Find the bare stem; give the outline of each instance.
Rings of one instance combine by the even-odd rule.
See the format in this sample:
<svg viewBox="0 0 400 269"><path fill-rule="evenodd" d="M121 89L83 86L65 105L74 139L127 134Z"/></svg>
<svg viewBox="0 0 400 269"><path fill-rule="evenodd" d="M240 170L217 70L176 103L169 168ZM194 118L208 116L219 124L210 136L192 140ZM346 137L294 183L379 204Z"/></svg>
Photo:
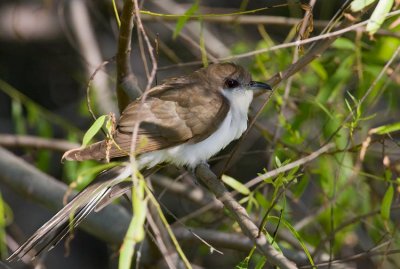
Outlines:
<svg viewBox="0 0 400 269"><path fill-rule="evenodd" d="M134 100L141 95L141 91L138 85L137 80L135 76L132 71L130 55L131 55L131 44L133 24L134 10L134 5L132 0L125 0L124 3L121 18L121 24L119 37L118 42L118 49L116 58L117 66L117 90L118 106L121 113L133 98Z"/></svg>

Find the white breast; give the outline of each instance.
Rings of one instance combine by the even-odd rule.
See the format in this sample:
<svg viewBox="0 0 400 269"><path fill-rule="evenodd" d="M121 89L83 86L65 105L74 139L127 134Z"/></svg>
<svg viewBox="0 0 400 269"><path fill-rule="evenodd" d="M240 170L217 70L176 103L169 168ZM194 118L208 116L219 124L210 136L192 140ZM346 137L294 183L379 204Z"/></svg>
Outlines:
<svg viewBox="0 0 400 269"><path fill-rule="evenodd" d="M166 162L181 166L185 165L193 168L199 163L204 162L224 148L232 141L239 138L246 129L247 127L247 117L248 109L253 97L252 91L240 89L238 90L224 92L225 97L230 101L230 109L221 125L214 133L204 140L194 144L186 143L177 146L140 155L138 159L138 165L140 169L146 167L150 168L160 163Z"/></svg>

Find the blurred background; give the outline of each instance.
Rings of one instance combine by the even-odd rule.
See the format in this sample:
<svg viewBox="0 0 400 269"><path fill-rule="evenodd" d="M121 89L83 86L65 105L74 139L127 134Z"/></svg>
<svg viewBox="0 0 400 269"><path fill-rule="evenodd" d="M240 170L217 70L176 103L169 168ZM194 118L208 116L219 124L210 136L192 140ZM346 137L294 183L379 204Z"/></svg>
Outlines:
<svg viewBox="0 0 400 269"><path fill-rule="evenodd" d="M346 33L318 58L295 75L292 80L279 84L251 132L241 144L229 166L225 167L227 158L234 145L230 146L211 161L211 167L218 175L222 172L240 182L245 183L258 175L306 156L329 142L333 142L335 148L304 167L295 169L266 181L238 197L258 224L268 208L273 205L272 215L283 218L299 234L295 235L290 228L281 224L276 240L303 265L310 265L300 242L305 244L316 263L326 261L342 261L331 266L338 268L396 268L400 266L398 237L399 159L399 110L400 58L394 54L400 44L399 15L387 20L373 38L360 29ZM60 164L62 150L50 150L32 146L22 146L15 141L15 135L28 135L42 138L67 140L79 146L83 135L93 121L87 109L86 89L90 80L90 96L95 115L118 113L115 91L116 77L115 55L118 43L118 25L112 1L71 0L67 1L2 0L0 6L0 143L25 161L66 184L71 184L80 172L94 166L93 162ZM162 14L182 14L198 3L195 14L223 14L262 9L254 13L189 20L175 37L178 19L142 13L142 21L152 44L157 47L157 84L165 78L192 72L208 62L229 56L290 42L298 38L297 32L308 7L295 0L243 1L182 1L164 0L160 1L141 1L142 10ZM65 257L65 248L61 244L36 263L14 263L11 268L118 268L118 245L110 245L83 231L77 230L69 248L69 255ZM55 213L16 193L0 180L3 216L0 225L3 231L7 226L7 236L21 243ZM170 180L178 177L183 186L199 190L207 196L197 203L168 190L160 200L171 213L168 217L171 224L212 200L211 194L182 169L167 166L158 174ZM255 80L266 81L277 72L285 70L293 61L296 46L233 60L251 70ZM220 246L225 255L209 252L209 248L198 241L192 242L181 239L190 260L201 268L233 268L248 255L248 251ZM214 209L184 222L188 226L232 233L240 231L239 227L221 210ZM348 1L340 0L317 0L312 10L313 29L308 32L310 37L319 35ZM134 27L133 32L131 63L140 87L146 87L148 71L143 63L149 60L147 53L145 59ZM144 261L143 268L160 268L156 256L149 255L150 261ZM254 115L267 97L263 95L255 101L250 117ZM360 159L360 151L368 137L372 138L364 158ZM155 177L153 184L158 194L166 188ZM388 127L374 136L368 131L379 126ZM255 253L249 268L254 267L261 258ZM120 15L123 2L115 0L116 9ZM374 9L373 5L360 19L366 20ZM304 55L310 46L299 48L299 58ZM106 65L91 79L92 74L106 60ZM276 222L270 221L268 229L276 232ZM391 10L396 10L400 1L396 1ZM2 261L8 254L2 249ZM361 257L351 258L361 253Z"/></svg>

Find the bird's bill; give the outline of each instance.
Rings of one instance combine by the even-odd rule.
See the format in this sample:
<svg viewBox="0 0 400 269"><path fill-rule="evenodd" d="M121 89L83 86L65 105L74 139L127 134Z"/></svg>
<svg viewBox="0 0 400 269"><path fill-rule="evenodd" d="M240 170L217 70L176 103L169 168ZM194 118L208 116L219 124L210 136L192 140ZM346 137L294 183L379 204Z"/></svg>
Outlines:
<svg viewBox="0 0 400 269"><path fill-rule="evenodd" d="M258 90L272 90L272 87L268 84L261 82L251 81L249 84L249 89Z"/></svg>

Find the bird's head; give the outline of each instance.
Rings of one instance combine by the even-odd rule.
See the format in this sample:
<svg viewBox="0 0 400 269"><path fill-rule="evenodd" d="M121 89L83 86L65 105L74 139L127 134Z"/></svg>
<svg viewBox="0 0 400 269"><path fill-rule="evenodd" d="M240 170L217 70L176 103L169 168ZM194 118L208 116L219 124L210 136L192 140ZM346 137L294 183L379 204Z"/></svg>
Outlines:
<svg viewBox="0 0 400 269"><path fill-rule="evenodd" d="M247 113L248 108L253 97L253 93L256 91L260 91L271 90L271 87L265 83L253 81L250 73L241 66L233 63L219 63L210 65L207 67L198 71L202 73L203 79L208 81L209 88L211 89L220 91L230 102L233 107L237 107L239 110Z"/></svg>
<svg viewBox="0 0 400 269"><path fill-rule="evenodd" d="M223 90L224 92L237 91L250 91L252 92L256 90L271 90L271 86L265 83L253 81L250 73L245 69L241 66L233 63L219 63L215 64L212 64L203 70L211 85L217 85L219 89Z"/></svg>

